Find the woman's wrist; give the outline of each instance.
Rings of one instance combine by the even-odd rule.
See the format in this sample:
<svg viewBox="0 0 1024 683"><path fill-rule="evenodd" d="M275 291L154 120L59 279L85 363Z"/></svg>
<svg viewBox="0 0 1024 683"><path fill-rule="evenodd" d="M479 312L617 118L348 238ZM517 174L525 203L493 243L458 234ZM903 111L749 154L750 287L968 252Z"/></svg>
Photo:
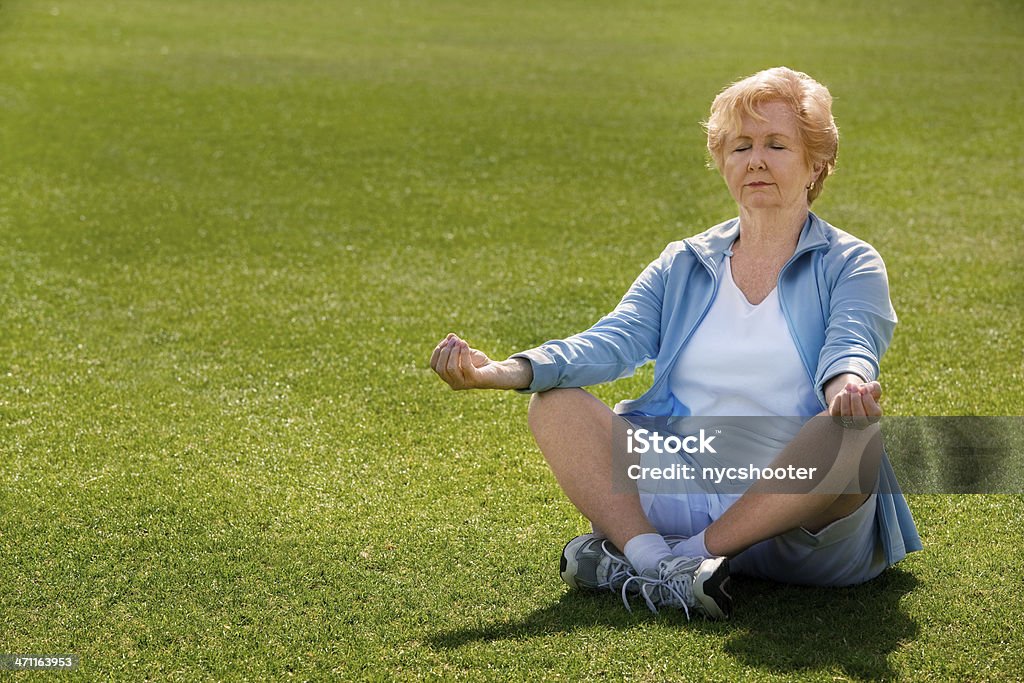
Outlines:
<svg viewBox="0 0 1024 683"><path fill-rule="evenodd" d="M522 389L527 389L532 384L533 376L532 366L528 359L520 357L515 357L501 362L503 380L501 388L511 389L515 390Z"/></svg>

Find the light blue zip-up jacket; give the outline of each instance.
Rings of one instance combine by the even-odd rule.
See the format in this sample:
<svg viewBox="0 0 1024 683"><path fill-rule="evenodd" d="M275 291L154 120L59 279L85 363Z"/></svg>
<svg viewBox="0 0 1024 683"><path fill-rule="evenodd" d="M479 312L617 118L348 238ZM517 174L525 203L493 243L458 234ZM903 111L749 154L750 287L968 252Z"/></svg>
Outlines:
<svg viewBox="0 0 1024 683"><path fill-rule="evenodd" d="M670 392L670 373L683 347L708 311L719 287L718 269L739 234L739 219L731 219L691 238L669 244L660 256L643 271L614 310L589 329L563 340L551 341L513 356L530 360L534 378L526 392L539 392L558 387L584 387L628 376L650 359L656 362L652 386L640 398L619 403L614 410L621 415L688 416L691 411ZM830 378L849 371L871 381L878 377L879 361L891 339L897 318L890 302L886 269L878 253L867 243L832 226L810 213L792 257L780 271L777 284L782 310L822 409L826 408L824 386ZM877 516L887 560L891 565L921 547L918 533L887 456L883 456L880 474Z"/></svg>

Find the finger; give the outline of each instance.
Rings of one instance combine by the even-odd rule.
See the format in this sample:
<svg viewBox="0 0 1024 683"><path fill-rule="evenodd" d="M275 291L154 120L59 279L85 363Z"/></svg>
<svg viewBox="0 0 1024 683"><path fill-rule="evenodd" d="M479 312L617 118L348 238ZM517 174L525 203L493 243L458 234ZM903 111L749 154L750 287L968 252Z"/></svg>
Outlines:
<svg viewBox="0 0 1024 683"><path fill-rule="evenodd" d="M451 348L447 342L443 342L437 349L437 358L433 365L434 370L446 381L448 382L447 369Z"/></svg>
<svg viewBox="0 0 1024 683"><path fill-rule="evenodd" d="M882 396L882 389L881 384L877 381L872 381L862 386L867 388L867 393L877 402Z"/></svg>
<svg viewBox="0 0 1024 683"><path fill-rule="evenodd" d="M855 393L850 394L851 410L851 414L853 421L854 427L858 429L864 429L870 424L867 415L864 403L864 394L859 390Z"/></svg>
<svg viewBox="0 0 1024 683"><path fill-rule="evenodd" d="M472 381L475 375L476 368L472 362L471 351L468 345L463 342L459 350L459 354L460 370L464 380L468 386L472 386Z"/></svg>
<svg viewBox="0 0 1024 683"><path fill-rule="evenodd" d="M438 361L442 350L446 344L446 340L442 340L435 347L431 355L430 360L430 366L433 370L437 371L438 365Z"/></svg>
<svg viewBox="0 0 1024 683"><path fill-rule="evenodd" d="M469 348L470 360L474 368L482 367L490 362L490 358L485 354L477 349Z"/></svg>
<svg viewBox="0 0 1024 683"><path fill-rule="evenodd" d="M840 393L840 414L845 417L852 416L851 395L847 389Z"/></svg>
<svg viewBox="0 0 1024 683"><path fill-rule="evenodd" d="M835 396L834 402L837 407L837 411L834 415L834 421L845 428L849 428L853 426L853 421L851 416L852 412L850 403L851 397L848 391L844 390Z"/></svg>
<svg viewBox="0 0 1024 683"><path fill-rule="evenodd" d="M458 345L459 341L457 336L451 333L444 343L444 346L442 350L442 357L445 369L448 370L451 368L452 358L453 355L457 354Z"/></svg>
<svg viewBox="0 0 1024 683"><path fill-rule="evenodd" d="M456 342L450 345L450 351L446 367L448 373L452 380L461 383L462 377L462 373L459 361L460 357L459 344L460 343Z"/></svg>
<svg viewBox="0 0 1024 683"><path fill-rule="evenodd" d="M883 414L881 406L879 405L874 396L870 391L866 391L862 396L863 405L865 414L869 423L874 423L879 421Z"/></svg>
<svg viewBox="0 0 1024 683"><path fill-rule="evenodd" d="M831 417L837 418L841 416L841 394L836 394L833 398L829 406L829 413Z"/></svg>
<svg viewBox="0 0 1024 683"><path fill-rule="evenodd" d="M850 398L851 414L855 416L863 416L864 414L863 395L859 387L855 391L847 392Z"/></svg>
<svg viewBox="0 0 1024 683"><path fill-rule="evenodd" d="M472 382L475 369L471 360L471 350L468 344L464 341L460 341L456 349L453 353L457 354L458 368L462 389L474 388Z"/></svg>

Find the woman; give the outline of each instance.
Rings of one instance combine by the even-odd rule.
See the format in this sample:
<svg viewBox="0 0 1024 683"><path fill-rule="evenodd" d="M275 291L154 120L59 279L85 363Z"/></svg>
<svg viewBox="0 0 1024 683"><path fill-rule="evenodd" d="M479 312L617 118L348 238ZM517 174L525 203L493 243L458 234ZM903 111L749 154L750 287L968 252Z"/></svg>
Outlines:
<svg viewBox="0 0 1024 683"><path fill-rule="evenodd" d="M851 585L867 581L921 545L915 527L880 443L878 364L895 326L884 265L873 247L821 220L809 210L835 165L838 140L828 89L808 76L782 67L757 73L726 88L715 99L706 125L709 151L739 209L739 217L670 246L638 278L614 311L586 331L494 362L452 333L436 346L430 366L454 389L488 388L530 391L529 425L561 488L593 525L594 532L571 540L562 553L562 577L570 586L640 595L651 609L677 607L716 619L729 616L732 601L725 589L729 571L808 585ZM761 466L825 471L829 485L803 489L778 489L778 482L756 480L741 493L723 493L685 482L667 491L662 483L630 479L622 486L621 469L649 465L648 457L625 451L618 436L646 417L672 418L685 432L687 420L736 416L779 418L765 433L748 434L748 461ZM641 397L610 409L581 387L614 380L655 359L653 386ZM665 454L688 466L700 467L705 455Z"/></svg>

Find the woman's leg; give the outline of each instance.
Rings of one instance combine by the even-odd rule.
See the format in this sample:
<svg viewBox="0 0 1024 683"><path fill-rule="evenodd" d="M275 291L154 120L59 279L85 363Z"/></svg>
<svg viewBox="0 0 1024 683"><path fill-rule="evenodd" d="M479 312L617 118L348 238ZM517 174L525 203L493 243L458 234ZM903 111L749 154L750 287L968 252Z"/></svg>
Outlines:
<svg viewBox="0 0 1024 683"><path fill-rule="evenodd" d="M809 421L772 463L770 467L816 467L818 472L828 473L824 480L810 484L808 492L793 492L793 482L759 480L705 530L704 541L706 549L714 555L733 556L759 542L799 527L815 532L855 511L868 499L878 473L883 450L880 429L876 423L863 430L843 428L823 412Z"/></svg>
<svg viewBox="0 0 1024 683"><path fill-rule="evenodd" d="M634 482L630 481L626 490L613 482L613 462L625 462L618 457L613 458L613 426L615 421L623 420L601 401L583 389L555 389L532 395L528 416L529 426L559 485L579 511L618 548L624 548L629 540L641 534L657 533L644 514Z"/></svg>

